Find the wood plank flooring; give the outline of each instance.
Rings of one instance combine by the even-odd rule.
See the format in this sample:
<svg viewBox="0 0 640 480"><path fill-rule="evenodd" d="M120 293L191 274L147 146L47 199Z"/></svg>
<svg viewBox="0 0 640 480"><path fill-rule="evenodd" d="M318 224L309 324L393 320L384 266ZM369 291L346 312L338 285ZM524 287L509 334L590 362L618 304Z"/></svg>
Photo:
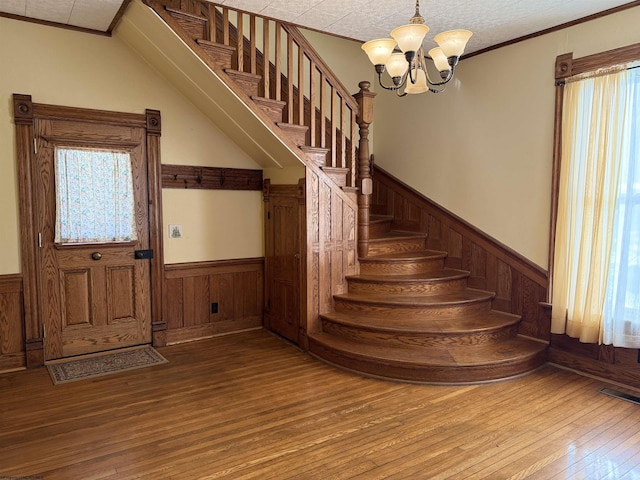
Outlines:
<svg viewBox="0 0 640 480"><path fill-rule="evenodd" d="M169 364L54 387L45 369L0 375L0 478L24 476L49 480L194 479L538 479L640 479L640 406L598 393L607 384L548 366L522 378L504 382L467 386L436 386L396 383L367 378L329 367L263 331L254 331L159 349Z"/></svg>

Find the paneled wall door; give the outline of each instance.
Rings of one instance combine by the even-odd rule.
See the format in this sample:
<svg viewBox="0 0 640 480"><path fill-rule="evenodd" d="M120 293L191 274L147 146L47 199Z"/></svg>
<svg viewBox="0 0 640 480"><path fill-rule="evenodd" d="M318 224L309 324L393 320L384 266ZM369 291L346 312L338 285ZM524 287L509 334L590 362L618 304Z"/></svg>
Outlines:
<svg viewBox="0 0 640 480"><path fill-rule="evenodd" d="M34 124L36 143L36 224L39 235L39 304L44 326L44 351L46 360L102 351L151 342L151 298L146 146L146 128L66 119L36 118Z"/></svg>
<svg viewBox="0 0 640 480"><path fill-rule="evenodd" d="M303 245L304 219L304 190L302 185L271 185L270 181L266 179L264 188L265 210L265 327L298 345L300 341L302 283L302 272L301 267L304 253L301 249Z"/></svg>

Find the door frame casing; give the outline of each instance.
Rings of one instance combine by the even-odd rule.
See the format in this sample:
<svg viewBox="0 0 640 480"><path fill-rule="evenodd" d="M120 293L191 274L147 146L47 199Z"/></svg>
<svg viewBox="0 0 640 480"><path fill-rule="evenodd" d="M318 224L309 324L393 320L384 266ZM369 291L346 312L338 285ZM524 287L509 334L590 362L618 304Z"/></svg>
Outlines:
<svg viewBox="0 0 640 480"><path fill-rule="evenodd" d="M152 339L155 346L166 345L166 323L163 314L164 271L162 225L160 140L161 130L160 111L147 109L144 114L135 114L33 103L30 95L14 94L13 99L19 194L20 240L24 306L25 358L27 369L44 365L44 326L39 300L40 284L40 268L36 202L37 194L35 146L35 119L61 119L146 128L147 184L149 199L148 213L150 244L155 256L151 260L151 282L150 286Z"/></svg>

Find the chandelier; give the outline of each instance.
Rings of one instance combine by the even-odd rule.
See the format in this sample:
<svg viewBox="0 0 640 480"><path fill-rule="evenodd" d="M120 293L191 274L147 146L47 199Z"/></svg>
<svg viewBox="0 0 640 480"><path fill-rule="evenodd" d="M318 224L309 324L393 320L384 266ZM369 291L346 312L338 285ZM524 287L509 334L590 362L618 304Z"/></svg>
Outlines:
<svg viewBox="0 0 640 480"><path fill-rule="evenodd" d="M435 36L434 40L439 46L428 51L428 55L432 60L440 75L440 80L433 82L429 76L423 51L422 42L429 29L419 11L419 0L416 0L416 7L415 14L410 20L409 24L395 28L390 34L393 38L378 39L369 41L362 45L362 49L366 52L377 73L380 86L387 90L396 91L399 96L428 92L435 93L440 93L446 88L446 84L453 78L454 70L472 33L467 30L452 30L443 32ZM382 82L382 74L386 69L393 82L393 86L385 86ZM393 51L397 45L402 53ZM401 87L405 87L404 92L400 93Z"/></svg>

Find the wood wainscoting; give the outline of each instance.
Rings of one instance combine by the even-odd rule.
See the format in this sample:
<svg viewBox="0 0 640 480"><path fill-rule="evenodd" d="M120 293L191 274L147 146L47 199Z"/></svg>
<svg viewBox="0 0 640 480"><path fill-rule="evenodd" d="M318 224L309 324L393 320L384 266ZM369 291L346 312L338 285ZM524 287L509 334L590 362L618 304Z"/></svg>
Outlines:
<svg viewBox="0 0 640 480"><path fill-rule="evenodd" d="M18 274L12 274L10 275L0 275L0 372L24 368L26 364L25 358L24 320L23 301L23 286L22 275Z"/></svg>
<svg viewBox="0 0 640 480"><path fill-rule="evenodd" d="M348 188L337 188L329 178L316 172L313 168L306 166L306 217L307 227L306 250L306 262L303 273L306 302L306 316L304 320L304 329L307 335L322 332L320 315L332 311L334 307L334 295L347 292L348 286L345 276L356 274L359 268L356 242L358 210L356 193ZM308 338L302 338L299 343L304 350L308 349Z"/></svg>
<svg viewBox="0 0 640 480"><path fill-rule="evenodd" d="M541 305L547 298L547 272L504 245L479 230L392 176L377 166L373 178L372 213L393 216L392 230L427 233L427 249L449 252L445 262L446 267L470 271L468 287L495 292L492 305L494 309L522 316L519 334L549 342L550 330L550 315Z"/></svg>
<svg viewBox="0 0 640 480"><path fill-rule="evenodd" d="M264 258L243 259L171 264L165 266L165 317L167 325L166 338L168 344L195 340L262 326L264 278Z"/></svg>

